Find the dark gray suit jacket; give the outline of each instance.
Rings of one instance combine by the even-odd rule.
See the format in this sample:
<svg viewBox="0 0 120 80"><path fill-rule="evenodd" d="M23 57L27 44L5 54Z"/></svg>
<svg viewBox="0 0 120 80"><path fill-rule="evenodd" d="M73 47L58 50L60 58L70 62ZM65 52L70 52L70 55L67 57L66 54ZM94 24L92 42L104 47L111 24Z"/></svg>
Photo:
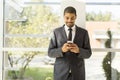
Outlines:
<svg viewBox="0 0 120 80"><path fill-rule="evenodd" d="M64 55L65 53L63 55L61 48L63 45L63 44L67 42L67 37L65 31L64 26L57 28L53 31L53 35L50 41L49 47L48 50L48 56L55 58L56 58L56 60L54 66L54 80L68 80L67 77L68 79L69 71L70 67L68 61L66 60ZM77 73L79 76L78 75L77 80L85 80L85 71L84 60L85 58L89 58L91 55L92 54L90 45L89 40L89 38L87 30L84 29L77 26L76 27L76 32L75 37L73 42L78 45L78 46L80 50L80 52L77 56L76 54L77 62L73 62L76 63L75 67L75 71L77 68Z"/></svg>

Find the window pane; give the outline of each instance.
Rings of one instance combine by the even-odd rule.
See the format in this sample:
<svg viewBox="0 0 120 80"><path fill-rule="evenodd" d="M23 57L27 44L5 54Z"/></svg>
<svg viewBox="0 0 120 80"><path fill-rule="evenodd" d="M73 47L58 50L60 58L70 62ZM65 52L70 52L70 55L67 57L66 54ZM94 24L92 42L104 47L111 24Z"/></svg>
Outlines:
<svg viewBox="0 0 120 80"><path fill-rule="evenodd" d="M120 38L119 37L115 37L120 34L119 32L120 30L119 25L120 27L120 22L119 18L120 20L120 15L119 15L120 13L118 12L120 8L120 6L118 5L104 5L104 3L108 3L106 2L105 2L102 4L98 5L100 3L98 2L99 3L94 2L93 6L92 4L90 5L86 5L86 18L87 22L86 23L86 27L88 31L90 36L91 46L93 48L105 48L105 43L108 38L108 34L107 31L110 30L112 34L112 47L116 48L120 48L116 45L120 43L119 42Z"/></svg>
<svg viewBox="0 0 120 80"><path fill-rule="evenodd" d="M89 5L86 5L86 18L87 22L86 23L86 27L88 31L90 36L91 46L93 48L108 48L108 44L110 48L110 46L111 44L111 48L120 48L120 46L118 46L120 41L120 37L117 37L117 35L120 35L119 30L120 32L120 15L119 15L120 13L118 12L120 7L116 2L117 0L113 2L112 0L104 1L103 0L99 1L96 1L90 0L94 2ZM114 80L114 79L116 80L120 78L120 74L119 67L117 67L119 63L118 61L117 63L118 58L120 59L119 55L118 54L120 53L114 52L108 52L111 54L107 54L107 52L101 52L97 51L99 52L93 52L93 53L90 59L86 60L86 70L87 80L107 80L105 79ZM93 71L93 68L95 70L93 74L90 73ZM114 6L111 2L116 3L116 6L114 3ZM90 67L89 64L93 64L92 63L94 64ZM111 40L112 37L112 40L110 44L110 40L110 38ZM111 34L111 38L110 37L110 32ZM119 1L118 2L119 4ZM94 65L94 68L93 67Z"/></svg>
<svg viewBox="0 0 120 80"><path fill-rule="evenodd" d="M14 38L5 38L6 42L5 40L5 47L11 47L9 48L14 47L12 48L19 47L17 48L22 47L20 48L27 47L36 47L43 48L47 48L49 43L49 39L47 38L36 38L32 37L34 38L30 37L26 37L20 38L21 37L16 37Z"/></svg>
<svg viewBox="0 0 120 80"><path fill-rule="evenodd" d="M60 8L60 6L52 5L53 6L46 5L42 4L44 5L33 5L26 7L24 7L22 13L20 13L20 15L22 19L19 20L16 18L18 20L14 21L9 21L9 19L6 23L6 33L11 34L48 34L56 27L58 27L59 23L60 14L59 12L61 11L58 11L58 8ZM54 9L52 8L55 7ZM13 13L8 13L11 14ZM13 16L14 18L14 15Z"/></svg>
<svg viewBox="0 0 120 80"><path fill-rule="evenodd" d="M8 54L8 67L4 68L8 70L8 77L7 75L6 80L10 79L14 80L13 79L17 78L22 79L35 80L39 79L42 80L50 79L52 80L53 76L53 65L47 65L45 61L46 57L45 59L45 54L44 52L34 51L36 52L32 51L28 52L29 51L23 52L25 51L8 51L4 53L7 54ZM48 61L49 63L49 60Z"/></svg>
<svg viewBox="0 0 120 80"><path fill-rule="evenodd" d="M100 21L115 21L119 19L120 19L120 14L119 16L120 12L118 12L120 8L120 6L118 5L86 5L86 9L87 13L89 13L93 16L91 17L95 19L91 19L91 21L95 21L93 20ZM96 9L96 7L97 7L97 8ZM97 15L97 16L96 17L96 15ZM90 16L89 15L89 17L90 17Z"/></svg>

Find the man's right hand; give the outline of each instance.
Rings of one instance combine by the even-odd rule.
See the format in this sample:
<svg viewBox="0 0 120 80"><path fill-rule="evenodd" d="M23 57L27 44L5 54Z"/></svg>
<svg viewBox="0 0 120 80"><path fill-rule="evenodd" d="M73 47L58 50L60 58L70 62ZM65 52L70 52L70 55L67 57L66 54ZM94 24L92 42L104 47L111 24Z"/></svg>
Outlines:
<svg viewBox="0 0 120 80"><path fill-rule="evenodd" d="M64 52L64 53L69 51L71 48L69 43L65 43L62 47L62 52Z"/></svg>

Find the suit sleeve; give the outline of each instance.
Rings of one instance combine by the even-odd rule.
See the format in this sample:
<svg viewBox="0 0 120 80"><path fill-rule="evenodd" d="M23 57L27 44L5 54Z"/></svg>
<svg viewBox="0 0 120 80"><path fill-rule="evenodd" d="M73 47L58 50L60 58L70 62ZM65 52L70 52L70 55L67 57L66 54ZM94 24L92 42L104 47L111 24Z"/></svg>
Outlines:
<svg viewBox="0 0 120 80"><path fill-rule="evenodd" d="M57 37L55 35L55 31L54 31L51 38L48 50L48 56L54 58L59 57L63 57L63 55L61 47L58 47L57 44Z"/></svg>
<svg viewBox="0 0 120 80"><path fill-rule="evenodd" d="M82 48L78 48L80 49L80 53L78 55L79 58L89 58L90 57L92 53L90 44L89 40L89 36L87 30L84 37L83 46Z"/></svg>

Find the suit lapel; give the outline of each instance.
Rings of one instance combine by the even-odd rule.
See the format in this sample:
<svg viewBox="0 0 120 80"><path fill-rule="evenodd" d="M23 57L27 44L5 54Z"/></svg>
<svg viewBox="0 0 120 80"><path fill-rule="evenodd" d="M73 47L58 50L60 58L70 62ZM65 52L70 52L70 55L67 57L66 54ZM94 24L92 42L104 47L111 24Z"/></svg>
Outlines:
<svg viewBox="0 0 120 80"><path fill-rule="evenodd" d="M75 26L76 30L75 35L73 42L75 43L77 39L79 33L78 32L78 28L79 27Z"/></svg>
<svg viewBox="0 0 120 80"><path fill-rule="evenodd" d="M62 34L64 40L67 42L67 36L65 31L64 24L61 31L61 35Z"/></svg>

